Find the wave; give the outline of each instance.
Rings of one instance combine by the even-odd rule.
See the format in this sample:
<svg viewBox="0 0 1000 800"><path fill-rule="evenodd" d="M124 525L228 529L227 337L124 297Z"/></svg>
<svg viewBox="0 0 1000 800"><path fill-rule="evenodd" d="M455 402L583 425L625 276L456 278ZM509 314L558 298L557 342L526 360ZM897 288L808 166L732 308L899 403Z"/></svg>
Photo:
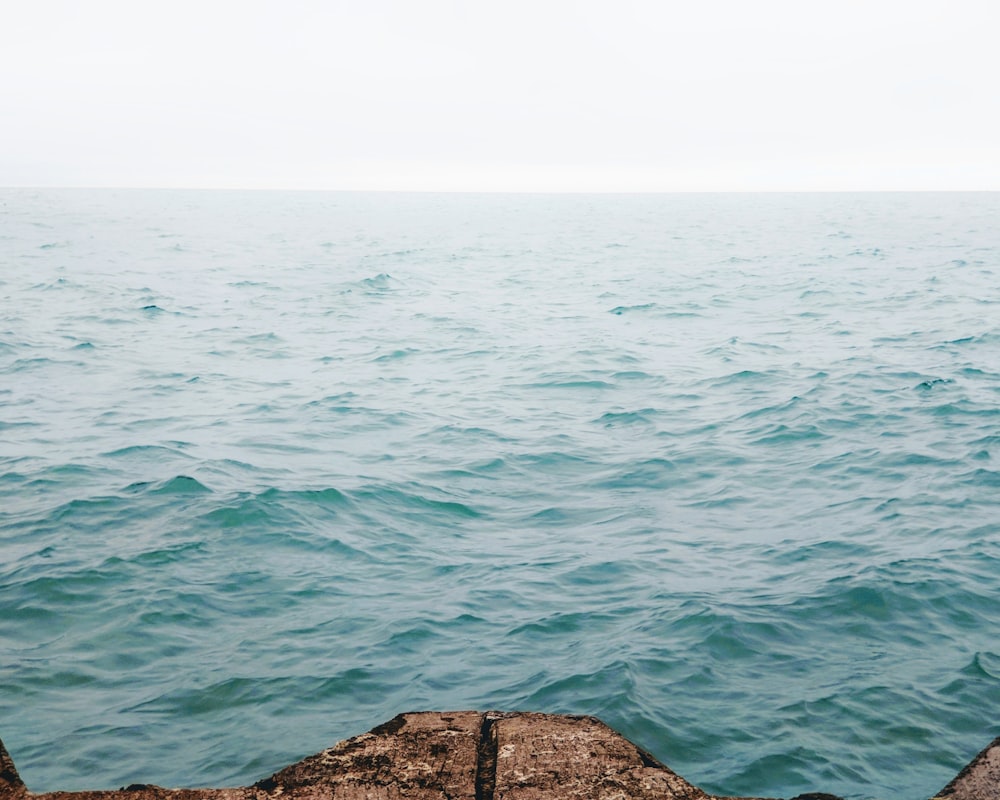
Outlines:
<svg viewBox="0 0 1000 800"><path fill-rule="evenodd" d="M40 791L81 769L99 785L127 785L130 764L161 763L159 782L245 783L410 707L525 707L599 715L719 795L740 791L787 796L819 788L847 795L930 796L983 740L998 698L997 378L999 336L986 305L994 295L994 195L492 197L299 193L89 192L3 193L10 217L0 327L0 600L5 673L0 712ZM96 750L94 730L117 757Z"/></svg>

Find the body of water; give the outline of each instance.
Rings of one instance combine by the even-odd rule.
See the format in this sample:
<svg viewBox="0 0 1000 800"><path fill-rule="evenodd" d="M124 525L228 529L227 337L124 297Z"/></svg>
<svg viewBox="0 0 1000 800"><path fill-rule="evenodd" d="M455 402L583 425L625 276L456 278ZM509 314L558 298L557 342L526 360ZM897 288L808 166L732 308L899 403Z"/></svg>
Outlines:
<svg viewBox="0 0 1000 800"><path fill-rule="evenodd" d="M242 785L409 709L517 709L597 715L707 791L785 796L817 789L856 798L928 798L999 731L1000 673L1000 194L546 196L73 190L0 190L0 733L31 790L111 788L139 781L170 785Z"/></svg>

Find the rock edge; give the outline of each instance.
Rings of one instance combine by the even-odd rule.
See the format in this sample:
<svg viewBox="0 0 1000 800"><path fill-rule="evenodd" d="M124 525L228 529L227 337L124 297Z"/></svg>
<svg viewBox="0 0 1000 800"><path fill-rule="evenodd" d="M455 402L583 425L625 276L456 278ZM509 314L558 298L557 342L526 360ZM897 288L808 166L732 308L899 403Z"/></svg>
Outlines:
<svg viewBox="0 0 1000 800"><path fill-rule="evenodd" d="M555 715L527 712L410 712L283 769L249 787L213 789L170 789L141 783L109 791L31 793L20 778L9 754L0 741L0 800L530 800L752 800L764 798L723 798L705 793L594 717ZM1000 737L980 753L932 800L1000 800ZM809 793L792 800L840 800L831 794Z"/></svg>

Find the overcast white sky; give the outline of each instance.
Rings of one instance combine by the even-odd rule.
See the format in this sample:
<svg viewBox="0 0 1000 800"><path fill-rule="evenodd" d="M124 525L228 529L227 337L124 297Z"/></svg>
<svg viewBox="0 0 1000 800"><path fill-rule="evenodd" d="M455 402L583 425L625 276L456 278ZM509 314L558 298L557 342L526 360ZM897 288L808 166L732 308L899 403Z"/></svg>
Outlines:
<svg viewBox="0 0 1000 800"><path fill-rule="evenodd" d="M0 185L158 186L259 188L598 191L920 189L1000 189L1000 0L502 0L5 0L0 17Z"/></svg>

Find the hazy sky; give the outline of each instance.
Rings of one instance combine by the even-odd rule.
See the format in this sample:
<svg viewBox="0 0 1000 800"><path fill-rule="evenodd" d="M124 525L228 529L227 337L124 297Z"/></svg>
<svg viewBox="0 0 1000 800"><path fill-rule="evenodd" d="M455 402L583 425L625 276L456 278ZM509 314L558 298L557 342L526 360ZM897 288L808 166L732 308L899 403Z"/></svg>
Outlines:
<svg viewBox="0 0 1000 800"><path fill-rule="evenodd" d="M579 0L461 0L8 0L0 17L0 185L164 186L273 188L493 190L1000 189L1000 0Z"/></svg>

